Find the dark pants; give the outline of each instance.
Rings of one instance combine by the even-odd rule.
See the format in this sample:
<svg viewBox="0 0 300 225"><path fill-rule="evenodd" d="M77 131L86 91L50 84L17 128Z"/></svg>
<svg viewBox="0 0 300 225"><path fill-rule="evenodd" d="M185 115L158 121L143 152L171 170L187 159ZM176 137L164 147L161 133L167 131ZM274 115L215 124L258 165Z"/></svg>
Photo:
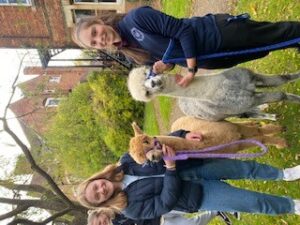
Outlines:
<svg viewBox="0 0 300 225"><path fill-rule="evenodd" d="M216 14L215 17L217 26L220 32L222 41L218 52L229 51L241 50L245 49L265 46L270 45L300 37L300 22L277 22L273 23L269 22L259 22L247 19L243 20L232 20L228 23L227 18L231 17L231 15L225 14ZM208 69L228 68L247 61L260 58L266 56L270 52L261 52L259 53L249 54L210 60L206 62L204 66L200 66Z"/></svg>

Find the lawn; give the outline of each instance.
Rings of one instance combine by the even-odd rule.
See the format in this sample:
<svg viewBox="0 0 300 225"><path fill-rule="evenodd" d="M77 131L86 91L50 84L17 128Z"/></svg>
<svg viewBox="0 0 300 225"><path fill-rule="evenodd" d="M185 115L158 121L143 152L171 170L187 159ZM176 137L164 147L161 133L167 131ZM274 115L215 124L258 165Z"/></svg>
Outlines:
<svg viewBox="0 0 300 225"><path fill-rule="evenodd" d="M270 164L277 167L291 167L300 164L300 130L299 126L300 118L300 106L292 103L280 103L278 104L272 104L268 110L269 112L278 114L279 118L277 122L286 127L287 131L282 135L287 139L290 146L289 148L281 150L270 148L270 152L265 156L256 160L260 162ZM291 0L239 0L235 12L236 14L244 12L250 13L252 19L263 21L300 20L300 6L299 1ZM300 70L300 54L294 50L284 50L273 52L268 56L263 59L254 61L241 65L262 73L270 74L295 72ZM232 182L234 185L253 190L275 194L292 196L294 198L300 198L300 182L267 182L263 181L259 182L243 181ZM278 217L243 214L241 221L234 223L239 225L258 224L292 224L300 224L300 217L291 215ZM300 81L283 86L282 89L296 94L300 94ZM219 222L211 224L220 224Z"/></svg>
<svg viewBox="0 0 300 225"><path fill-rule="evenodd" d="M286 127L287 131L282 134L287 140L290 146L289 148L281 150L270 148L270 152L266 156L256 159L260 162L270 164L277 167L291 167L300 164L300 106L292 103L281 103L271 105L267 111L279 115L278 123ZM300 4L299 0L239 0L234 12L236 14L247 12L251 15L252 19L264 21L268 20L272 21L289 20L300 20ZM263 59L254 61L241 65L262 73L270 74L295 72L300 70L300 54L294 50L283 50L274 52ZM234 185L252 190L282 195L292 196L294 198L300 198L300 182L275 182L257 181L253 182L247 181L240 181L238 182L230 182ZM252 224L263 225L280 224L285 225L289 224L292 225L300 224L300 217L291 215L287 216L261 216L256 215L242 214L242 221L234 221L234 224L241 225L247 225ZM182 6L191 5L182 0L177 1L173 0L163 0L163 10L168 13L180 17L189 14L189 9ZM285 85L282 89L296 94L300 94L300 82L296 82L291 84ZM161 104L160 111L166 111L165 104ZM219 220L215 220L210 224L223 224ZM146 119L150 116L146 113Z"/></svg>

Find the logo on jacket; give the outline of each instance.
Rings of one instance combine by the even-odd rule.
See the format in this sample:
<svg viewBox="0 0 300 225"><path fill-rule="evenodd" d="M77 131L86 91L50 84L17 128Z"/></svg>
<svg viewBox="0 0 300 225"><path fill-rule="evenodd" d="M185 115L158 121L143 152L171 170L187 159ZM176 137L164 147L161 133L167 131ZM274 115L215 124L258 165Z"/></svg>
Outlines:
<svg viewBox="0 0 300 225"><path fill-rule="evenodd" d="M139 41L143 41L144 39L144 34L142 32L135 28L132 28L131 31L131 33L135 39Z"/></svg>

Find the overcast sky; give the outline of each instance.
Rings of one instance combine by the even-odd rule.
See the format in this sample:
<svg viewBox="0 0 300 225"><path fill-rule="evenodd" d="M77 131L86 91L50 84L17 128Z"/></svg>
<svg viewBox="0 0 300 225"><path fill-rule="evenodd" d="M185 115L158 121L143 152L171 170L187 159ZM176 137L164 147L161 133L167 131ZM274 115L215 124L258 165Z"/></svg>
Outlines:
<svg viewBox="0 0 300 225"><path fill-rule="evenodd" d="M11 88L18 71L20 60L25 51L21 51L6 49L0 49L0 97L1 95L0 104L0 116L3 117L4 113L4 109L7 104L12 92ZM13 139L6 133L2 131L0 133L0 158L1 162L0 167L0 178L3 179L7 178L13 170L18 155L22 153L21 149L17 146ZM10 127L17 135L22 141L25 145L29 147L29 144L20 126L13 113L9 109L8 113L7 118L9 118L8 123ZM0 214L2 214L9 210L11 210L11 206L3 204L0 204ZM22 76L22 72L20 78L18 81L18 83L31 79L36 76ZM14 102L22 97L22 93L18 88L13 99ZM5 197L11 196L11 193L4 190L5 189L0 189L0 196ZM5 225L10 221L6 220L4 221L0 221L0 225ZM2 130L3 126L1 121L1 129ZM23 178L29 180L28 178Z"/></svg>
<svg viewBox="0 0 300 225"><path fill-rule="evenodd" d="M23 54L28 53L28 50L4 49L0 49L0 116L2 117L4 113L4 109L7 104L10 97L12 93L11 87L14 80L17 75L18 70L20 61ZM0 178L3 179L9 175L12 171L15 165L16 159L18 155L22 153L21 149L17 146L11 137L7 134L3 132L0 132ZM10 127L17 135L21 139L25 145L29 147L29 144L17 120L12 118L16 117L10 110L6 118L9 118L8 123ZM70 58L78 57L80 53L79 51L68 51L56 57L57 58L63 57ZM26 57L24 65L34 65L38 66L39 64L34 56L32 56L33 51L30 52L31 56ZM21 69L21 73L19 78L18 83L21 83L27 80L34 78L36 76L24 76ZM0 215L11 209L12 208L0 203ZM12 101L15 101L22 98L22 93L18 88ZM7 196L7 192L0 188L0 196ZM9 221L0 221L0 225L6 225ZM4 129L3 128L2 122L0 122L0 130Z"/></svg>

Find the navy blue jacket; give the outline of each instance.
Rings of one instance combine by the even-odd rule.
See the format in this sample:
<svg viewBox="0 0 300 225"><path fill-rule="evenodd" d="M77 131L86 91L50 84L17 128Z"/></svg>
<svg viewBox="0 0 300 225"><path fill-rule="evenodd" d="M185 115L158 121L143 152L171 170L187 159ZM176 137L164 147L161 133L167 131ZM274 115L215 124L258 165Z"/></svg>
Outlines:
<svg viewBox="0 0 300 225"><path fill-rule="evenodd" d="M171 58L190 58L198 56L198 55L216 52L220 46L221 40L220 32L216 25L215 20L213 15L209 15L202 17L195 17L182 19L178 19L165 14L145 5L144 7L137 8L131 11L119 22L118 27L122 39L127 40L130 46L136 46L146 50L150 53L152 57L150 60L149 64L162 59L163 54L167 48L170 39L174 39L176 42L175 48L171 54ZM185 61L181 65L186 66Z"/></svg>
<svg viewBox="0 0 300 225"><path fill-rule="evenodd" d="M122 212L126 217L137 220L138 219L153 219L165 214L174 209L175 210L187 212L195 212L199 209L202 196L201 186L198 184L186 181L182 181L178 176L176 171L165 170L162 162L144 167L138 164L131 158L129 154L125 154L121 159L122 168L125 174L132 175L149 175L160 174L164 172L165 176L163 177L155 177L140 180L133 183L124 189L128 199L128 205Z"/></svg>

